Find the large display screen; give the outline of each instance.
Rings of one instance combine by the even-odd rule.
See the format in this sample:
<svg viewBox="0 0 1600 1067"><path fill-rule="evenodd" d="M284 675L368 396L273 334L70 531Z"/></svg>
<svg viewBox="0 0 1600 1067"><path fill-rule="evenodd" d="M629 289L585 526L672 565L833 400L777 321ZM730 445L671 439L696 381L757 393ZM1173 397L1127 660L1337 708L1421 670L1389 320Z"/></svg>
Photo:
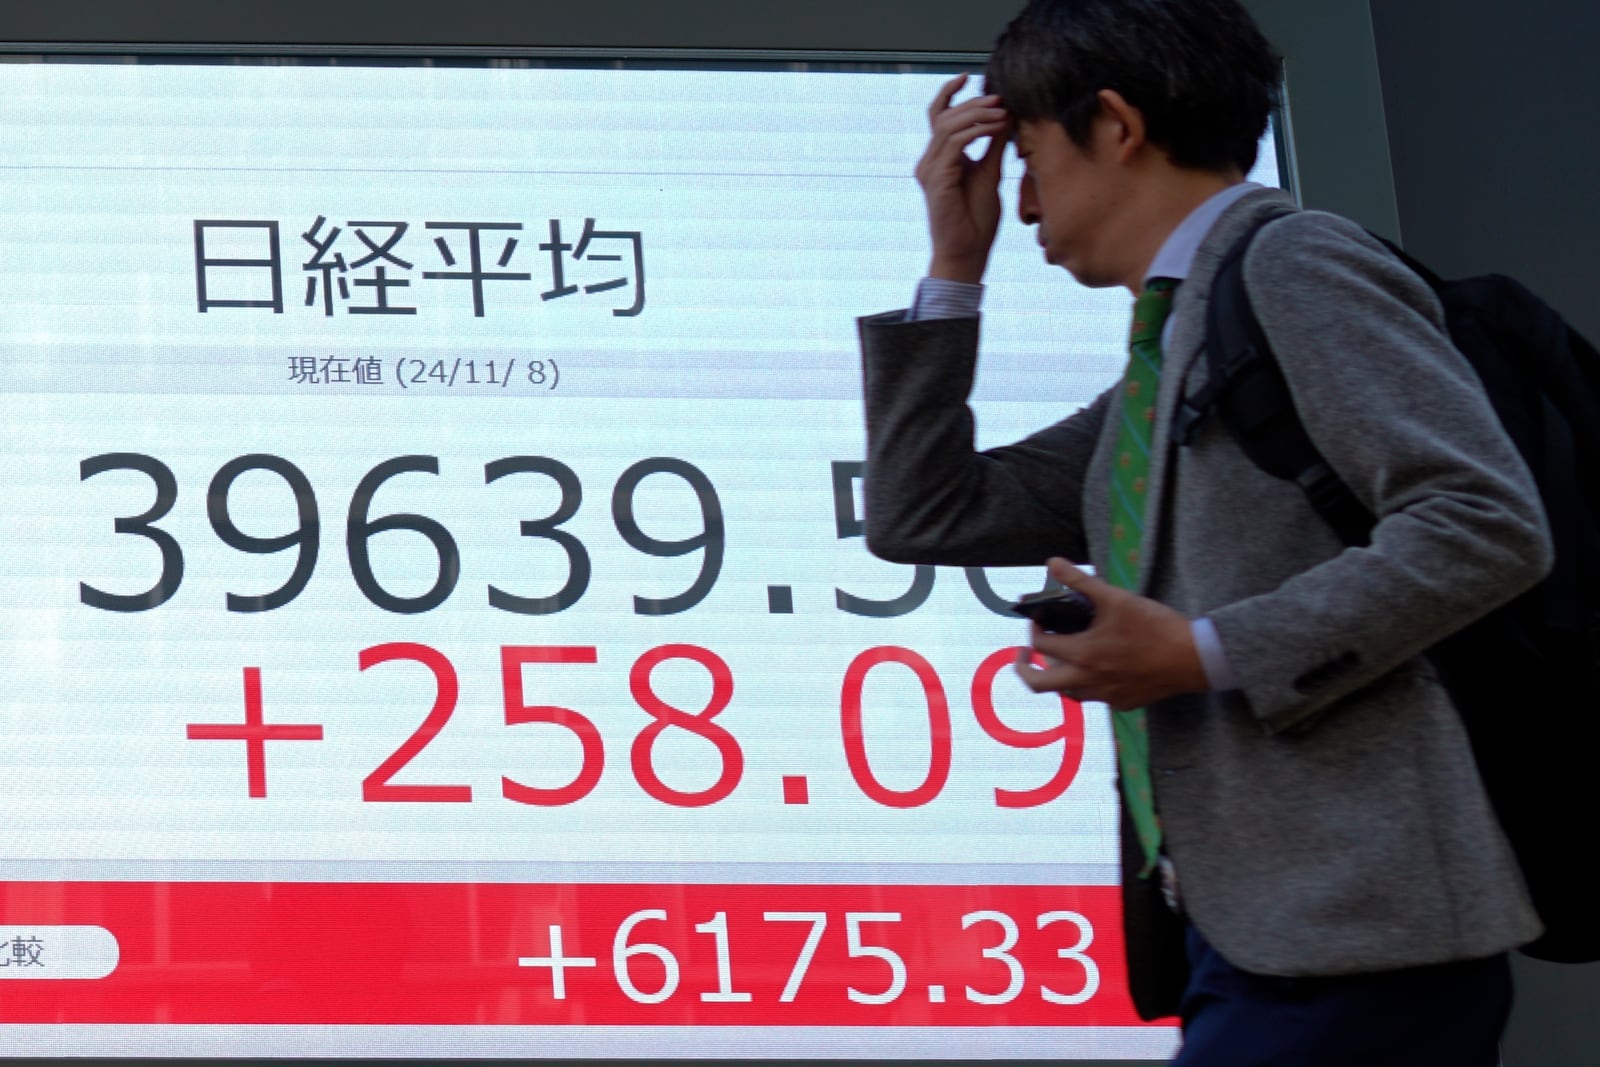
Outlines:
<svg viewBox="0 0 1600 1067"><path fill-rule="evenodd" d="M492 1057L868 1057L1162 1059L1176 1044L1172 1027L1140 1025L1125 994L1116 887L1116 804L1106 709L1027 692L1009 666L1027 632L1003 602L1041 585L1042 571L897 566L873 559L861 540L862 417L855 317L907 304L929 254L914 166L941 71L105 62L0 63L0 929L0 1041L8 1054ZM1120 373L1130 296L1086 289L1043 263L1030 231L1008 218L988 280L976 411L981 446L1007 441L1073 412ZM1255 180L1279 181L1270 137Z"/></svg>

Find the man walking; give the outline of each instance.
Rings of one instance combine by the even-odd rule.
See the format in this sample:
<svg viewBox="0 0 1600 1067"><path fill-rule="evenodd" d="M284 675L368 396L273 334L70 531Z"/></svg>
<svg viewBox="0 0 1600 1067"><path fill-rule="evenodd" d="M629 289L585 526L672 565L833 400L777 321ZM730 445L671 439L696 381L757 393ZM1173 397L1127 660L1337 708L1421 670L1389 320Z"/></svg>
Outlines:
<svg viewBox="0 0 1600 1067"><path fill-rule="evenodd" d="M1095 625L1078 635L1032 634L1048 665L1017 667L1029 687L1109 704L1118 748L1126 941L1133 1002L1146 1019L1182 1013L1182 1065L1443 1064L1492 1067L1511 997L1506 951L1540 933L1514 860L1483 792L1455 708L1419 652L1534 584L1550 566L1549 539L1532 482L1465 361L1449 342L1433 292L1353 222L1294 209L1284 194L1245 183L1277 87L1278 59L1237 0L1033 0L995 44L984 96L951 106L965 76L947 84L930 106L931 142L916 171L926 198L934 255L911 309L861 320L868 438L867 535L871 550L890 560L958 565L1049 565L1053 576L1095 601ZM976 453L967 399L976 369L980 284L1000 218L1000 159L1008 141L1026 164L1017 207L1050 261L1089 287L1123 286L1135 295L1127 375L1081 411L1010 446ZM1296 485L1263 474L1214 418L1183 448L1169 440L1175 409L1205 382L1205 306L1216 267L1236 242L1264 222L1244 261L1244 284L1315 445L1376 520L1369 546L1347 549ZM987 137L990 147L975 161L965 150ZM1094 577L1066 561L1093 562Z"/></svg>

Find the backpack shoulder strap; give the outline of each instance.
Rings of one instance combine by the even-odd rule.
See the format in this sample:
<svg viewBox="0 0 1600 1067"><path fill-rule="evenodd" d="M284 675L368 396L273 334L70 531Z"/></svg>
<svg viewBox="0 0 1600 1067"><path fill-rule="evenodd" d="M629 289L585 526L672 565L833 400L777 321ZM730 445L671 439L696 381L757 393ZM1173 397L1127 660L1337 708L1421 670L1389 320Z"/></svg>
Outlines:
<svg viewBox="0 0 1600 1067"><path fill-rule="evenodd" d="M1325 461L1306 432L1267 337L1255 315L1244 282L1244 259L1252 240L1263 227L1283 216L1274 214L1245 233L1226 254L1214 278L1208 302L1205 353L1208 373L1206 384L1192 397L1184 396L1175 412L1171 435L1178 444L1190 446L1207 418L1214 411L1252 462L1268 474L1299 484L1312 506L1347 545L1369 544L1373 517Z"/></svg>

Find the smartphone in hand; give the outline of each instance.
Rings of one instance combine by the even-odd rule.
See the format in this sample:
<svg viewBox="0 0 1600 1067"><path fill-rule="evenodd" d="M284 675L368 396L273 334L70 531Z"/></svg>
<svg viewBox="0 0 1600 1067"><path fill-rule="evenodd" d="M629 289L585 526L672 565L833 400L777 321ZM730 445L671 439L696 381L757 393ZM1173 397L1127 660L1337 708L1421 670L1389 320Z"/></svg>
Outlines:
<svg viewBox="0 0 1600 1067"><path fill-rule="evenodd" d="M1047 632L1067 634L1080 632L1092 624L1094 616L1094 604L1085 594L1063 587L1024 595L1009 606L1013 612L1031 619Z"/></svg>

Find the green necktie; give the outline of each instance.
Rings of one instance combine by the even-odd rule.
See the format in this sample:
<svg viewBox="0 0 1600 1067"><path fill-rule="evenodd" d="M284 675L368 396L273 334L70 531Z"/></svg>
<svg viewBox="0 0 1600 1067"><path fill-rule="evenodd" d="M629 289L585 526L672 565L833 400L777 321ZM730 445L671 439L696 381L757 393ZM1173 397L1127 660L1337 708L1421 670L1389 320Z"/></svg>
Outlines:
<svg viewBox="0 0 1600 1067"><path fill-rule="evenodd" d="M1112 532L1104 578L1118 588L1135 590L1140 572L1140 548L1144 524L1156 401L1161 369L1161 335L1178 281L1166 278L1150 279L1135 303L1129 347L1130 357L1122 386L1120 415L1111 491ZM1145 710L1141 708L1111 714L1123 794L1146 860L1140 877L1148 876L1156 865L1162 834L1154 808Z"/></svg>

